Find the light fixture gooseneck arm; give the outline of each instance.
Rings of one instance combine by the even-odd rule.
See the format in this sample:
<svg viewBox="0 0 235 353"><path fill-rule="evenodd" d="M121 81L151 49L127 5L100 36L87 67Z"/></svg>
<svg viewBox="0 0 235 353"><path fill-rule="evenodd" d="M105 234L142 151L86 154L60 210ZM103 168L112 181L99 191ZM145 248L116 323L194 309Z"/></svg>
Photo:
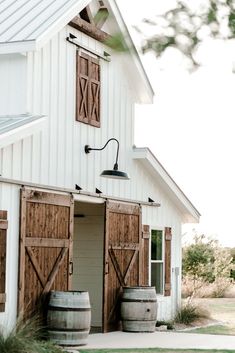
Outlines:
<svg viewBox="0 0 235 353"><path fill-rule="evenodd" d="M100 151L104 150L110 141L116 141L117 143L117 147L116 160L114 166L114 170L118 170L118 165L119 149L119 141L115 138L110 138L105 144L102 148L92 148L88 145L85 145L85 153L90 153L91 150L98 151Z"/></svg>

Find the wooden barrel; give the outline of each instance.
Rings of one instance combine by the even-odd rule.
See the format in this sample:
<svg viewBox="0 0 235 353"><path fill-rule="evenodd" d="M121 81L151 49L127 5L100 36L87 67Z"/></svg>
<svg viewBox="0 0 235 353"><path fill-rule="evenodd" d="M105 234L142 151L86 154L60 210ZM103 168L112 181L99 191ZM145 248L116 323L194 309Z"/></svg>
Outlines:
<svg viewBox="0 0 235 353"><path fill-rule="evenodd" d="M121 304L121 315L122 321L123 331L128 332L154 332L157 319L157 300L155 287L143 286L139 287L123 287L123 294Z"/></svg>
<svg viewBox="0 0 235 353"><path fill-rule="evenodd" d="M87 344L88 335L90 330L91 316L91 310L89 296L89 292L79 291L70 291L66 292L58 291L51 291L47 314L47 325L50 339L56 344L63 346L78 346Z"/></svg>

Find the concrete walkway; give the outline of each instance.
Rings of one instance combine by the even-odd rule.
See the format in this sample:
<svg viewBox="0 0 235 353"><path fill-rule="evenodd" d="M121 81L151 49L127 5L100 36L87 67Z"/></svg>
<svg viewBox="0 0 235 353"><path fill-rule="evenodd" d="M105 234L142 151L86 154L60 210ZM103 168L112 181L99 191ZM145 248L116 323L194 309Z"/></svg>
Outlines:
<svg viewBox="0 0 235 353"><path fill-rule="evenodd" d="M177 332L165 332L143 333L110 332L112 333L101 334L99 333L90 334L88 340L88 344L79 348L82 349L90 349L107 348L105 349L114 348L180 348L185 349L189 348L206 349L230 349L235 353L235 336L216 335L200 334Z"/></svg>

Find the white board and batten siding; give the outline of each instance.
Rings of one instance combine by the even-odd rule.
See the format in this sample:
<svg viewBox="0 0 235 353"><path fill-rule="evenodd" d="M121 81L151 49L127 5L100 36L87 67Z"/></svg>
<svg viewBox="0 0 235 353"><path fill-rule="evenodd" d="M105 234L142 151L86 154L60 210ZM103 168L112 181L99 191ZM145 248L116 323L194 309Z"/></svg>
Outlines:
<svg viewBox="0 0 235 353"><path fill-rule="evenodd" d="M85 190L93 191L97 187L107 194L119 195L129 191L129 186L124 183L113 183L98 176L103 169L113 168L116 152L116 144L112 141L103 153L95 152L85 155L84 150L85 144L89 144L93 147L101 147L110 137L116 137L120 142L120 169L127 170L129 163L128 156L131 152L133 141L133 124L134 102L127 78L127 73L122 71L122 67L115 55L111 55L111 63L100 59L101 69L101 128L95 128L75 121L76 93L76 47L65 40L71 31L78 37L79 42L99 52L108 51L104 46L91 38L67 26L61 31L39 51L27 53L27 105L26 110L34 114L39 113L47 117L47 125L42 133L20 142L22 147L12 145L4 149L1 153L1 176L16 178L12 167L4 165L4 157L10 154L13 160L16 152L19 163L30 171L22 180L50 185L73 188L76 182ZM38 157L34 162L34 155ZM19 177L18 167L16 173ZM37 164L36 170L33 163Z"/></svg>
<svg viewBox="0 0 235 353"><path fill-rule="evenodd" d="M17 54L11 55L10 53L5 55L0 55L0 76L1 80L0 87L0 116L11 115L17 115L26 113L27 83L26 75L27 73L27 59L25 55Z"/></svg>
<svg viewBox="0 0 235 353"><path fill-rule="evenodd" d="M172 245L173 253L172 268L180 266L181 257L180 250L181 217L173 203L158 185L157 180L147 173L139 163L132 159L132 148L134 141L134 107L135 99L131 91L131 84L128 80L128 73L122 61L111 52L111 62L100 60L101 68L101 128L96 128L75 121L76 73L76 47L66 41L66 37L72 32L80 43L98 52L109 51L102 44L70 27L66 26L47 43L41 50L27 54L27 85L26 112L47 116L47 125L44 130L6 147L0 151L0 173L3 177L52 186L59 186L73 189L76 183L86 191L94 192L96 187L106 195L115 196L125 199L141 200L146 201L150 197L162 204L160 208L143 206L143 224L162 227L172 227L173 238ZM8 302L16 308L17 294L18 226L14 220L19 218L19 187L1 185L0 205L2 209L8 209L13 224L8 231L7 293L12 297ZM100 178L100 172L104 169L113 169L116 153L116 145L114 141L102 152L92 152L86 156L84 152L84 147L87 143L92 147L102 147L111 136L117 138L120 143L120 151L119 168L129 173L132 180L123 182ZM169 297L159 297L160 306L159 311L161 318L169 318L172 314L173 299ZM74 227L86 226L76 222ZM17 110L17 102L13 102L13 108ZM0 320L4 320L4 315L0 313Z"/></svg>

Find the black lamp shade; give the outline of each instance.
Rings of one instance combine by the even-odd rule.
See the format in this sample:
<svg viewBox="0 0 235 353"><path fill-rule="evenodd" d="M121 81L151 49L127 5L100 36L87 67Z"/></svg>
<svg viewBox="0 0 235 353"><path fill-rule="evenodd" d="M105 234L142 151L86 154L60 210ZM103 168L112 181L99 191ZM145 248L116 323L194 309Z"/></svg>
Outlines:
<svg viewBox="0 0 235 353"><path fill-rule="evenodd" d="M120 170L116 170L112 169L114 170L104 170L100 175L100 176L114 179L128 180L130 179L127 173L126 172L118 171Z"/></svg>

